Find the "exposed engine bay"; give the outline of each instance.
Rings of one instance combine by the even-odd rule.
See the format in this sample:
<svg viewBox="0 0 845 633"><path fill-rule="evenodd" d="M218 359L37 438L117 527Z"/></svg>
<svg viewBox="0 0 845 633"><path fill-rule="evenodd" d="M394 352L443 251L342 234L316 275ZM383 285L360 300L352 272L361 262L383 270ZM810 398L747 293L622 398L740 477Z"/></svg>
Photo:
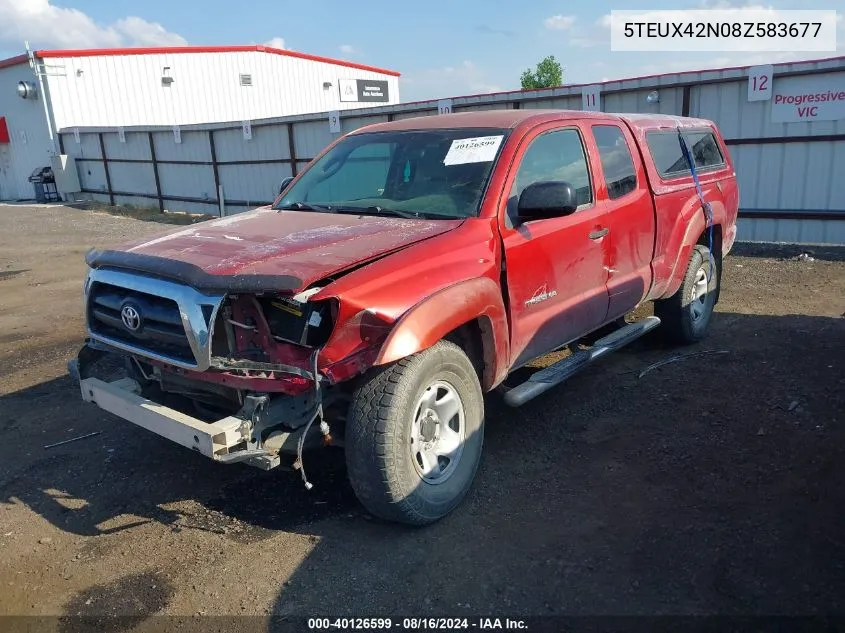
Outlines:
<svg viewBox="0 0 845 633"><path fill-rule="evenodd" d="M229 294L218 297L204 297L211 305L200 305L206 332L184 316L189 311L181 300L156 287L157 280L106 271L86 284L90 339L72 369L83 381L89 377L126 388L137 397L208 424L211 437L224 438L223 448L213 456L221 461L247 461L266 469L280 465L280 454L297 454L293 467L301 469L302 451L311 446L342 445L346 396L318 372L318 355L332 334L338 308L334 300L310 301L331 279L293 296L276 293ZM196 356L197 368L184 367ZM213 435L222 422L226 433ZM326 421L329 408L334 429ZM205 367L201 363L203 354L208 354Z"/></svg>
<svg viewBox="0 0 845 633"><path fill-rule="evenodd" d="M308 302L307 298L320 291L318 286L294 297L242 295L227 296L221 306L211 335L211 371L201 373L201 380L186 372L172 370L158 363L149 363L135 357L133 361L142 373L146 364L152 372L150 376L165 393L178 394L191 399L196 410L204 417L218 417L222 413L231 413L243 407L247 396L255 391L254 385L261 384L270 392L286 386L288 393L277 393L277 398L306 399L315 381L315 361L320 349L331 335L335 315L333 304L329 302L317 303ZM249 379L250 390L227 385L229 377ZM285 420L287 426L293 430L300 425L295 417ZM275 383L256 383L256 379Z"/></svg>
<svg viewBox="0 0 845 633"><path fill-rule="evenodd" d="M308 364L313 350L320 348L329 340L336 315L336 308L332 302L313 303L306 300L322 288L316 287L294 297L274 295L234 295L226 297L220 308L212 335L211 352L211 367L229 372L247 372L242 375L254 378L284 378L274 374L281 373L312 379Z"/></svg>

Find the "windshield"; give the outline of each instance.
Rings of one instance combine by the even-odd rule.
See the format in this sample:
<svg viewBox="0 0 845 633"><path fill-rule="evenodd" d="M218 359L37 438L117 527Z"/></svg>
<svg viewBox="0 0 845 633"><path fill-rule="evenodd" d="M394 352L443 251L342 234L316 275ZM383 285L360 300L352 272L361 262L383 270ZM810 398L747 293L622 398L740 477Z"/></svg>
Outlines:
<svg viewBox="0 0 845 633"><path fill-rule="evenodd" d="M463 218L477 216L487 183L495 161L508 133L507 129L440 129L358 134L350 136L340 142L310 167L276 204L273 208L341 212L345 211L431 218Z"/></svg>

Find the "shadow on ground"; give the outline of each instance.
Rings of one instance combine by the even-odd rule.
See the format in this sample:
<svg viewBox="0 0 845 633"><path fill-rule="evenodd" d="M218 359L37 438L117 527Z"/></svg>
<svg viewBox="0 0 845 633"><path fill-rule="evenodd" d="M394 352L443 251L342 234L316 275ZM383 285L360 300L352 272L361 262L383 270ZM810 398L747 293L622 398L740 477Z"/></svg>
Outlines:
<svg viewBox="0 0 845 633"><path fill-rule="evenodd" d="M315 534L318 545L281 590L272 609L275 615L326 613L368 615L396 613L614 614L843 614L845 603L845 319L798 316L775 317L719 313L708 341L689 349L670 349L645 339L518 410L506 409L496 395L489 398L483 464L470 495L454 515L427 529L408 529L371 520L358 504L345 480L339 455L305 462L315 487L308 493L295 473L257 471L241 465L223 467L77 401L76 386L66 377L1 398L0 503L22 503L60 529L83 537L133 529L140 523L157 521L176 530L212 530L238 542L259 543L279 530ZM690 357L639 375L650 364L680 354L705 350L730 352ZM96 431L101 435L46 451L43 444ZM190 510L165 509L176 502L190 502Z"/></svg>

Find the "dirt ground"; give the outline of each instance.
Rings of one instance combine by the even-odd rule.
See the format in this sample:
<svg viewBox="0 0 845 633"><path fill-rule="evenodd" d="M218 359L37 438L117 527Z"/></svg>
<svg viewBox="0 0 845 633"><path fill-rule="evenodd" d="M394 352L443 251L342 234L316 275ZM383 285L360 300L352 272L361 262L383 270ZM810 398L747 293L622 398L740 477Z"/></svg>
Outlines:
<svg viewBox="0 0 845 633"><path fill-rule="evenodd" d="M814 262L792 259L803 250L742 247L725 261L724 289L709 339L697 346L678 351L646 338L520 409L511 411L490 396L483 463L473 490L454 515L427 529L408 529L375 521L357 504L334 457L308 467L316 487L306 492L296 474L258 471L243 465L220 466L81 402L65 367L84 339L81 296L86 249L173 229L159 224L62 207L0 206L0 615L132 615L136 625L152 614L336 615L753 614L845 614L845 258L843 249L813 249ZM726 352L695 356L639 374L653 363L692 351ZM95 432L97 436L48 450L46 444ZM60 631L71 621L55 620Z"/></svg>

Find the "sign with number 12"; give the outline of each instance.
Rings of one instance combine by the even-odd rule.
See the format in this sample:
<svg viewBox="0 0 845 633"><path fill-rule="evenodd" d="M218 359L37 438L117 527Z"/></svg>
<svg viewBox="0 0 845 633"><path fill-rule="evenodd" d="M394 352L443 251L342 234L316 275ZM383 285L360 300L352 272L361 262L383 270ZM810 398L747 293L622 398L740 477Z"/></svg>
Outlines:
<svg viewBox="0 0 845 633"><path fill-rule="evenodd" d="M748 101L757 101L770 100L772 93L773 69L773 65L750 67L748 77Z"/></svg>

